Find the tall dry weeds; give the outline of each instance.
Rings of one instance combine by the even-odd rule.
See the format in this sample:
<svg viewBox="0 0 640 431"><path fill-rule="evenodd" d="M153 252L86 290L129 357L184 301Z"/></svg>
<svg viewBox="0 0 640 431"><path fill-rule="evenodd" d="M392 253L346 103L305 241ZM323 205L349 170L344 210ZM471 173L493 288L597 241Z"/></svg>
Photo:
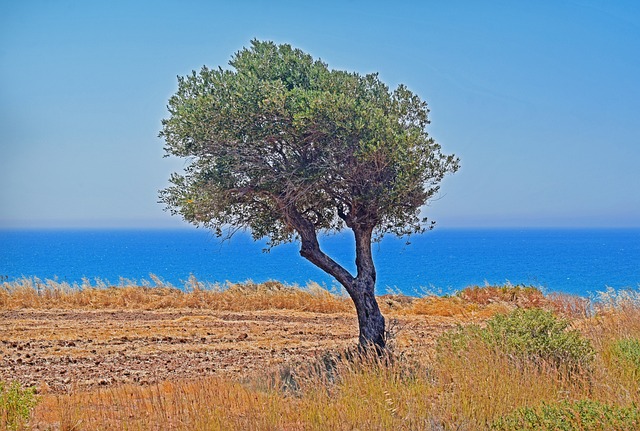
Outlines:
<svg viewBox="0 0 640 431"><path fill-rule="evenodd" d="M80 284L47 279L43 281L35 277L0 283L0 309L75 309L134 309L151 310L173 308L182 308L236 311L249 311L279 309L324 313L354 312L354 308L350 299L342 292L328 290L313 282L304 287L288 286L276 281L215 284L201 282L192 277L179 289L151 274L152 283L148 281L136 282L122 278L116 286L97 279L93 284L87 278ZM379 297L380 307L384 314L438 316L468 318L485 318L517 308L544 307L569 313L583 313L586 306L577 298L567 296L545 297L537 288L513 286L490 287L472 287L465 289L454 296L429 296L417 298L400 295L383 295Z"/></svg>
<svg viewBox="0 0 640 431"><path fill-rule="evenodd" d="M346 296L325 289L314 283L310 283L305 287L289 286L273 281L258 284L251 282L239 284L205 284L191 278L183 291L161 281L154 276L155 284L137 285L123 279L119 285L110 285L100 282L95 286L86 281L81 285L51 280L43 281L37 278L25 278L12 282L5 282L0 285L0 309L52 309L106 309L110 308L151 310L173 308L188 308L232 311L282 309L323 313L349 312L353 310L351 302Z"/></svg>

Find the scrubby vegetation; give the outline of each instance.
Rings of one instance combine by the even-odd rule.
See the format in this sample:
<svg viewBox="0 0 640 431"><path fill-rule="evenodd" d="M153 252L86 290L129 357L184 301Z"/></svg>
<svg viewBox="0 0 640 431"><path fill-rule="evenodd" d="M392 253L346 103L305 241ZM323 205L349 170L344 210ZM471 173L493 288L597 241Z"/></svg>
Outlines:
<svg viewBox="0 0 640 431"><path fill-rule="evenodd" d="M254 430L494 430L634 430L640 427L640 297L638 291L608 291L588 303L579 298L545 295L529 287L505 286L467 289L450 297L409 298L397 295L383 296L380 302L390 319L406 316L421 320L436 316L457 316L461 325L439 338L423 357L407 356L400 346L384 357L363 356L356 351L327 353L304 363L288 364L233 380L221 377L169 381L151 385L119 385L83 392L43 394L35 409L31 401L20 404L29 408L31 429L91 430L95 429ZM350 313L348 299L312 286L302 289L274 283L205 287L192 280L192 286L184 291L166 286L86 287L76 290L49 283L38 291L31 285L4 284L0 290L0 309L15 310L25 307L137 307L142 308L253 307L307 310L318 313ZM24 422L10 422L3 415L4 429L28 429ZM17 393L32 394L21 387Z"/></svg>
<svg viewBox="0 0 640 431"><path fill-rule="evenodd" d="M521 408L510 414L497 420L493 425L492 429L498 431L502 430L507 431L513 430L532 431L579 430L583 431L618 430L635 430L640 428L640 409L634 406L628 407L623 407L590 400L582 400L573 402L562 401L531 408L527 407Z"/></svg>
<svg viewBox="0 0 640 431"><path fill-rule="evenodd" d="M16 381L9 384L0 381L0 430L17 430L25 427L31 413L37 402L35 392L33 388L23 388Z"/></svg>
<svg viewBox="0 0 640 431"><path fill-rule="evenodd" d="M569 329L570 324L568 320L559 318L552 312L537 308L517 309L508 314L499 314L488 320L485 326L472 325L461 327L440 340L440 349L448 351L467 351L472 345L480 343L500 354L507 356L511 360L520 364L532 363L542 367L546 367L569 372L579 372L588 370L592 362L594 354L590 341L577 331Z"/></svg>
<svg viewBox="0 0 640 431"><path fill-rule="evenodd" d="M614 341L611 345L611 359L611 364L619 371L628 375L629 379L635 380L640 383L640 340L637 338L622 338Z"/></svg>

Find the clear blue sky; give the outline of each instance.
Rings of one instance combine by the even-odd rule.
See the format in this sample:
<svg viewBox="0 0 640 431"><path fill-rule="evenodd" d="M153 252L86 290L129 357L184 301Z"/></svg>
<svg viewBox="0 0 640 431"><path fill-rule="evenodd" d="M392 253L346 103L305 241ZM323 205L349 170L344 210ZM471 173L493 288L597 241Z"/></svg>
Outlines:
<svg viewBox="0 0 640 431"><path fill-rule="evenodd" d="M293 44L334 67L365 73L377 72L392 88L402 82L430 104L432 125L429 132L448 151L461 157L462 170L444 180L441 196L426 209L441 227L484 226L640 226L640 1L577 0L521 1L416 1L412 2L340 1L107 1L101 2L12 0L0 2L0 227L172 227L182 225L157 205L157 190L166 186L170 171L184 167L180 160L163 159L163 143L157 136L168 98L176 91L177 78L203 66L225 66L232 54L255 38Z"/></svg>

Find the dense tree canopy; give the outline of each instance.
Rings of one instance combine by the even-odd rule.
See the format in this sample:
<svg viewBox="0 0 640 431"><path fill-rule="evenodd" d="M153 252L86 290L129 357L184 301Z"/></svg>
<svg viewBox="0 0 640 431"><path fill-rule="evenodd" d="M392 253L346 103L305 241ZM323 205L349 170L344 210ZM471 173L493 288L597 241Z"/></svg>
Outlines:
<svg viewBox="0 0 640 431"><path fill-rule="evenodd" d="M372 290L375 283L375 269L370 255L371 239L388 233L403 235L422 232L430 226L420 216L420 208L436 193L444 176L457 170L459 161L452 155L443 155L440 146L427 134L428 112L426 103L402 85L392 91L374 74L365 75L330 69L326 64L291 46L253 40L250 47L238 51L229 62L231 69L202 69L179 79L178 91L169 101L169 118L164 120L161 135L165 140L167 154L187 158L185 173L171 175L171 186L160 193L161 199L173 213L181 215L186 221L213 229L221 236L226 228L250 230L255 239L267 238L271 246L300 239L302 255L337 279L353 298L362 290ZM352 229L356 238L357 275L350 274L319 249L317 233L343 230ZM379 337L363 335L361 322L360 340L383 344Z"/></svg>

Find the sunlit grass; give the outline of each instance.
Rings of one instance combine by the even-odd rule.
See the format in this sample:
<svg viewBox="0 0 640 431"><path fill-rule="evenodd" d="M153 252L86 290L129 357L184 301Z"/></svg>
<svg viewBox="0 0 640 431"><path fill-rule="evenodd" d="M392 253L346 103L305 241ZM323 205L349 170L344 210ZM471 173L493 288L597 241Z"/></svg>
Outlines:
<svg viewBox="0 0 640 431"><path fill-rule="evenodd" d="M396 354L390 358L360 357L356 354L326 355L296 367L247 377L242 383L218 378L172 382L145 387L123 386L86 393L46 396L34 416L34 423L60 424L60 429L123 429L228 430L243 429L266 430L439 430L450 429L485 430L519 409L578 400L588 400L607 406L617 406L635 412L640 401L636 380L618 370L605 360L606 352L597 352L598 358L595 368L572 374L562 373L555 365L536 362L516 361L476 339L461 352L444 347L432 362L414 362ZM604 427L570 428L565 429L608 429ZM636 429L624 421L622 429Z"/></svg>
<svg viewBox="0 0 640 431"><path fill-rule="evenodd" d="M118 285L109 285L98 280L94 285L87 280L81 285L53 280L41 280L37 278L24 278L17 281L0 283L0 309L22 309L27 308L40 309L61 308L102 309L109 308L154 310L172 308L185 308L234 311L284 309L322 313L345 312L353 310L352 303L346 296L329 291L314 283L310 283L305 287L287 286L275 281L271 281L259 284L250 282L239 284L204 284L192 277L183 289L176 288L152 275L155 284L146 283L142 285L122 279Z"/></svg>
<svg viewBox="0 0 640 431"><path fill-rule="evenodd" d="M185 308L236 311L274 310L278 309L326 313L354 312L353 304L344 292L327 289L313 282L304 287L285 285L277 281L216 284L200 282L193 276L179 289L151 274L151 281L136 282L122 278L118 284L110 284L100 280L92 282L86 279L80 284L33 277L0 283L0 309L75 309L131 309L154 310L172 308ZM567 295L544 295L536 287L505 286L469 287L452 296L443 296L430 295L419 298L396 294L382 295L379 299L380 308L386 314L481 318L485 318L517 308L543 307L575 315L586 314L585 299Z"/></svg>
<svg viewBox="0 0 640 431"><path fill-rule="evenodd" d="M414 320L456 315L461 323L488 329L487 318L524 309L545 309L568 323L558 329L589 340L589 360L569 368L526 351L521 354L479 337L470 337L462 350L451 335L442 337L432 355L407 356L400 346L386 358L359 355L357 351L328 353L320 357L310 357L306 363L289 364L243 376L240 380L218 377L172 381L146 386L122 385L82 392L43 394L31 416L30 429L49 430L327 430L468 430L511 429L509 423L536 427L527 429L557 429L561 420L566 429L621 429L637 429L640 403L640 292L607 290L592 301L563 295L544 295L537 289L509 286L479 288L474 286L450 297L407 298L400 295L382 296L379 303L388 317L412 316ZM38 288L31 279L16 283L4 283L0 291L0 309L36 308L117 307L149 309L203 307L223 310L286 309L328 313L353 312L347 297L312 286L302 289L277 283L230 285L224 287L195 285L181 291L169 286L97 286L78 288L48 282ZM546 428L534 421L546 421Z"/></svg>

